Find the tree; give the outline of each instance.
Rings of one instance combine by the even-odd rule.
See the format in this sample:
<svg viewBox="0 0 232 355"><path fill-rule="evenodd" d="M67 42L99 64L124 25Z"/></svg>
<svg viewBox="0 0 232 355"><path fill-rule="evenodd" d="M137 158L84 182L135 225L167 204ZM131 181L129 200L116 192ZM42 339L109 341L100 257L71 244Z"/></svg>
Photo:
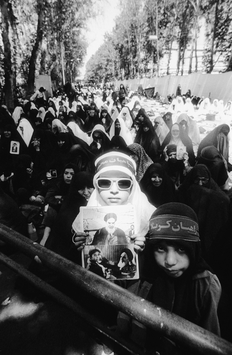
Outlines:
<svg viewBox="0 0 232 355"><path fill-rule="evenodd" d="M203 10L206 21L207 26L206 33L206 48L204 54L204 63L206 72L210 73L214 70L215 66L219 60L225 63L225 69L230 67L229 63L231 54L232 24L232 17L231 13L232 7L230 0L211 0L203 3Z"/></svg>
<svg viewBox="0 0 232 355"><path fill-rule="evenodd" d="M195 72L197 72L198 68L198 64L197 47L197 43L199 28L199 21L201 14L201 10L200 6L201 0L189 0L194 10L194 14L192 34L191 50L189 64L189 68L188 72L189 74L192 73L192 67L193 53L195 53Z"/></svg>
<svg viewBox="0 0 232 355"><path fill-rule="evenodd" d="M1 18L1 22L2 36L4 56L4 72L5 84L4 86L5 102L9 110L13 110L16 93L16 76L14 64L12 45L12 41L15 40L16 34L16 18L13 12L12 6L9 0L3 0L0 2ZM10 33L12 30L12 36Z"/></svg>
<svg viewBox="0 0 232 355"><path fill-rule="evenodd" d="M47 4L46 0L37 0L36 8L38 17L38 18L35 41L33 47L30 58L28 71L27 88L27 94L29 95L33 93L34 92L35 78L35 72L37 59L41 48L43 38L44 30L43 31L44 25L45 9L47 5Z"/></svg>
<svg viewBox="0 0 232 355"><path fill-rule="evenodd" d="M111 36L106 35L104 44L99 48L95 55L91 57L87 64L86 71L85 81L90 82L100 82L105 83L106 81L110 81L115 80L115 61L117 54L113 44Z"/></svg>

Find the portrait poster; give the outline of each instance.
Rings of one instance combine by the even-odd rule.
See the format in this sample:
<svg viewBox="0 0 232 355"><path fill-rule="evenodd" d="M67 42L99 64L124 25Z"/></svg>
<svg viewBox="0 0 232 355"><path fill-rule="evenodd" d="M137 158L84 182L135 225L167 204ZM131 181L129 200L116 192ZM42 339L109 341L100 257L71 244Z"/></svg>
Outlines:
<svg viewBox="0 0 232 355"><path fill-rule="evenodd" d="M20 150L20 143L17 141L11 141L10 144L10 154L19 154Z"/></svg>
<svg viewBox="0 0 232 355"><path fill-rule="evenodd" d="M136 228L133 206L129 206L104 206L96 207L88 206L80 208L81 218L81 227L84 232L88 234L85 246L82 253L82 266L87 269L109 280L139 279L139 272L138 257L134 250L134 242L133 235Z"/></svg>

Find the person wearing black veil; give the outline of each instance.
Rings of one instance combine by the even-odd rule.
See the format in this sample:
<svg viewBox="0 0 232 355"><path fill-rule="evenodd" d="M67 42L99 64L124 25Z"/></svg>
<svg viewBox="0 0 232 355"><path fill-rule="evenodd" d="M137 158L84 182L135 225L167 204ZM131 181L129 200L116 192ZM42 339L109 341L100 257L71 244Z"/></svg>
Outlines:
<svg viewBox="0 0 232 355"><path fill-rule="evenodd" d="M161 149L163 151L165 151L165 148L170 144L175 144L177 147L177 158L179 159L183 159L183 156L185 152L188 154L188 161L190 165L190 166L194 166L196 161L195 156L193 149L193 145L191 140L187 134L186 133L186 132L180 129L180 125L178 123L174 123L171 128L170 131L165 138L162 144ZM181 155L179 152L181 152L182 151Z"/></svg>
<svg viewBox="0 0 232 355"><path fill-rule="evenodd" d="M140 280L130 285L129 290L133 293L137 294L141 299L145 299L156 305L156 306L171 312L219 336L220 336L220 327L218 315L218 306L221 295L221 285L219 280L211 268L202 257L200 237L197 217L194 211L188 206L184 204L176 202L170 202L158 207L151 217L149 225L149 233L144 253L144 261L140 276ZM117 331L127 339L131 339L135 344L147 354L151 355L159 353L164 355L175 354L183 354L187 351L180 347L158 332L156 333L133 319L129 316L120 312L118 316L118 326Z"/></svg>
<svg viewBox="0 0 232 355"><path fill-rule="evenodd" d="M232 171L232 166L229 162L229 140L228 136L230 131L230 129L229 125L225 124L221 124L213 129L212 131L207 134L205 138L202 139L199 145L197 153L197 158L199 158L203 149L204 148L210 146L214 146L218 151L226 162L228 171Z"/></svg>
<svg viewBox="0 0 232 355"><path fill-rule="evenodd" d="M131 153L131 152L128 147L125 141L121 136L116 135L112 137L110 143L110 150L117 150L119 151L130 155Z"/></svg>
<svg viewBox="0 0 232 355"><path fill-rule="evenodd" d="M140 182L141 189L146 195L150 203L152 203L156 208L165 203L177 201L175 186L174 182L172 180L168 175L165 170L160 163L154 163L148 167L143 177Z"/></svg>
<svg viewBox="0 0 232 355"><path fill-rule="evenodd" d="M199 228L202 241L202 250L204 258L211 264L215 262L212 257L212 251L218 240L223 244L223 234L222 232L228 223L230 214L230 198L224 193L213 179L209 170L204 164L197 164L187 174L183 183L179 188L177 192L179 201L185 203L193 209L197 215L199 223Z"/></svg>
<svg viewBox="0 0 232 355"><path fill-rule="evenodd" d="M138 130L135 137L134 142L140 144L145 150L148 155L153 161L154 162L159 162L160 158L160 144L159 139L155 131L155 129L150 119L143 108L141 108L138 113L135 119L135 123L136 122L140 121Z"/></svg>
<svg viewBox="0 0 232 355"><path fill-rule="evenodd" d="M82 171L75 174L73 177L69 191L63 202L59 212L55 220L53 228L45 245L46 247L59 254L71 260L76 263L80 263L81 265L80 254L76 250L72 241L72 224L74 220L79 212L81 206L86 206L89 198L93 190L93 174L86 172Z"/></svg>

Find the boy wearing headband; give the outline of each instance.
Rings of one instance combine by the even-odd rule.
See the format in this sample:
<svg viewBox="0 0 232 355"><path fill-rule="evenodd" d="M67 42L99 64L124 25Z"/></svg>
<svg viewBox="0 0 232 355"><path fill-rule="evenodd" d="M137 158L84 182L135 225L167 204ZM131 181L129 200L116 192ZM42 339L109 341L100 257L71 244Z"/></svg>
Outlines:
<svg viewBox="0 0 232 355"><path fill-rule="evenodd" d="M181 203L170 202L159 206L150 218L149 227L149 236L146 243L143 269L140 276L140 281L134 284L129 287L130 291L164 309L170 311L215 334L220 336L220 329L217 310L221 294L221 285L216 275L212 273L211 269L201 257L199 231L197 217L194 211L188 206ZM118 320L118 328L124 335L129 336L135 341L142 338L144 339L144 346L148 352L153 349L151 353L155 353L154 349L162 354L167 352L165 352L170 343L165 340L147 329L142 325L131 319L125 314L119 313Z"/></svg>

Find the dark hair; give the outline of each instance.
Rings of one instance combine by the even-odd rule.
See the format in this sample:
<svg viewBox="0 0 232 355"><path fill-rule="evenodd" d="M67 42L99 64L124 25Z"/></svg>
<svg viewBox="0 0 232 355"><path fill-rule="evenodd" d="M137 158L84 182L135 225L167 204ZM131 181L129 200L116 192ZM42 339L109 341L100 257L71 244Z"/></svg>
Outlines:
<svg viewBox="0 0 232 355"><path fill-rule="evenodd" d="M89 251L89 257L93 257L91 256L96 252L102 253L101 252L101 250L97 248L95 248Z"/></svg>

